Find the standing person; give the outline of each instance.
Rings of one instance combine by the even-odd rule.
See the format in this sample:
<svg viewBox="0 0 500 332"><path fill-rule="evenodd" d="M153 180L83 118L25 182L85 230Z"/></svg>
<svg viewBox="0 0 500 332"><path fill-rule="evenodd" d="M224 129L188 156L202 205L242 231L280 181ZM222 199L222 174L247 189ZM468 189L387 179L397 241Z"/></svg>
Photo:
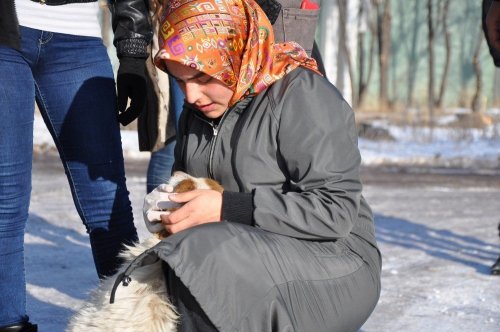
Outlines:
<svg viewBox="0 0 500 332"><path fill-rule="evenodd" d="M482 24L484 32L491 55L494 63L496 67L500 67L500 0L483 0L482 7ZM492 266L491 269L491 275L500 275L500 256ZM499 235L500 237L500 222L498 226Z"/></svg>
<svg viewBox="0 0 500 332"><path fill-rule="evenodd" d="M500 0L483 0L482 7L482 23L483 29L492 58L494 62L495 66L500 67Z"/></svg>
<svg viewBox="0 0 500 332"><path fill-rule="evenodd" d="M0 331L37 331L37 326L29 322L26 310L26 287L24 269L24 235L30 202L35 99L45 123L53 138L68 179L76 209L89 235L95 267L99 278L112 275L120 263L117 256L123 245L132 243L138 240L126 184L119 126L116 115L116 92L112 67L102 40L98 16L99 6L97 1L47 0L38 2L26 0L2 0L0 5L0 110L2 117L0 127ZM118 29L123 35L124 50L135 45L134 38L140 36L137 31L145 30L144 38L148 44L148 21L140 22L123 16ZM124 7L137 12L145 10L139 1L116 1Z"/></svg>
<svg viewBox="0 0 500 332"><path fill-rule="evenodd" d="M193 0L181 0L166 4L161 27L161 50L156 57L157 66L177 79L186 97L186 104L179 124L174 168L198 177L210 177L221 183L226 190L221 194L214 190L197 190L169 196L169 200L185 204L174 212L167 212L158 220L145 220L152 223L161 222L170 235L141 258L158 255L165 263L168 292L180 315L179 331L357 331L372 313L380 294L381 256L376 244L372 211L363 197L359 173L360 160L353 112L335 87L318 73L314 62L297 43L275 44L271 23L254 0L205 0L202 5ZM142 264L139 258L133 266Z"/></svg>
<svg viewBox="0 0 500 332"><path fill-rule="evenodd" d="M152 14L156 12L157 0L136 0L135 3L149 9L145 11L129 6L129 1L116 1L112 7L112 13L114 40L120 65L117 75L117 84L119 121L124 127L138 117L137 127L140 151L150 151L151 155L148 165L146 181L146 187L147 193L168 180L174 160L175 134L175 126L182 110L184 95L175 81L170 79L167 74L157 71L153 64L151 53L155 53L158 49L157 43L146 37L144 31L135 31L141 28L144 30L149 29L147 36L153 35L158 29L157 18ZM130 17L134 18L131 23L138 22L124 30L121 25ZM151 22L150 26L142 23L142 22ZM130 107L127 106L130 98Z"/></svg>

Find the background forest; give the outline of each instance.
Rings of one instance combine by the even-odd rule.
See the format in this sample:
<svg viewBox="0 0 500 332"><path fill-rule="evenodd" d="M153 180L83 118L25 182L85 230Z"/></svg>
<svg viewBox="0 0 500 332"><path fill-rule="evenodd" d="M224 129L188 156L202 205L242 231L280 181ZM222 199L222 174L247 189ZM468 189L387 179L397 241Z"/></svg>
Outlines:
<svg viewBox="0 0 500 332"><path fill-rule="evenodd" d="M320 18L316 37L324 57L329 79L349 98L356 111L383 111L433 121L433 117L449 108L478 113L499 104L498 85L499 76L491 59L481 26L482 6L481 1L455 0L322 0Z"/></svg>

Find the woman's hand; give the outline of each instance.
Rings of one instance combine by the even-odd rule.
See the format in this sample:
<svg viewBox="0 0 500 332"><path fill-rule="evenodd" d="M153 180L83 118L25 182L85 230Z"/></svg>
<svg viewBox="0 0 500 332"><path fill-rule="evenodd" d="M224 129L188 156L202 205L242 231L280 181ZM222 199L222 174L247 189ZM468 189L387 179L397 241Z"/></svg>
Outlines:
<svg viewBox="0 0 500 332"><path fill-rule="evenodd" d="M219 222L221 219L222 207L222 193L214 190L201 189L198 189L187 192L173 194L169 195L169 200L173 202L184 204L182 207L172 212L161 215L161 221L168 233L173 234L200 224L215 222Z"/></svg>

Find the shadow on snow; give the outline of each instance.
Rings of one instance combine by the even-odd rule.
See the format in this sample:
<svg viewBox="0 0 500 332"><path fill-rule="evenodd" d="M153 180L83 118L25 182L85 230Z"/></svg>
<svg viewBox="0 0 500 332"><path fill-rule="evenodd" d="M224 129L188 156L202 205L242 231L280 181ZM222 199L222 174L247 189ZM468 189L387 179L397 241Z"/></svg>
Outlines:
<svg viewBox="0 0 500 332"><path fill-rule="evenodd" d="M490 274L490 267L498 257L500 250L488 250L496 245L478 239L474 237L461 235L446 229L439 229L397 218L381 215L376 215L375 220L376 234L378 242L391 245L424 252L428 255L472 267L482 274ZM492 262L485 264L481 262Z"/></svg>

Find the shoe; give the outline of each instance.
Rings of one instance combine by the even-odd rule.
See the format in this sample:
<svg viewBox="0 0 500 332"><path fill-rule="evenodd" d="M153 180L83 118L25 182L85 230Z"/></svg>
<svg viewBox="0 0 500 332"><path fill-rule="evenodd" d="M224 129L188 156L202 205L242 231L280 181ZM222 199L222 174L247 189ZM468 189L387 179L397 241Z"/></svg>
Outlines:
<svg viewBox="0 0 500 332"><path fill-rule="evenodd" d="M28 321L18 323L6 326L4 326L0 327L0 332L36 332L38 331L37 326L36 324L33 324Z"/></svg>
<svg viewBox="0 0 500 332"><path fill-rule="evenodd" d="M491 274L494 275L500 275L500 257L499 257L495 264L491 267Z"/></svg>

